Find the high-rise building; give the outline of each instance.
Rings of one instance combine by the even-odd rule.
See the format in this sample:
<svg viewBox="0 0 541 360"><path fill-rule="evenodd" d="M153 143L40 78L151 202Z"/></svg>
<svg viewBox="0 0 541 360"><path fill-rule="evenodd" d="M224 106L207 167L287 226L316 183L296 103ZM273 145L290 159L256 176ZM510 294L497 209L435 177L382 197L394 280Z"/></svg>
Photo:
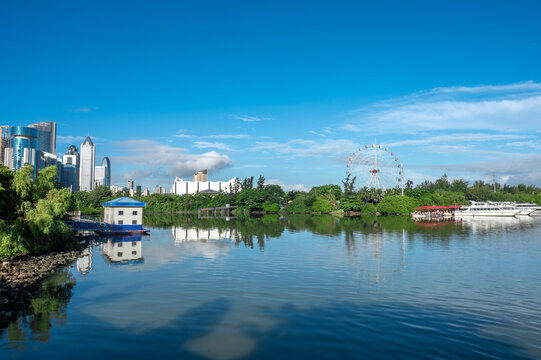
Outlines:
<svg viewBox="0 0 541 360"><path fill-rule="evenodd" d="M94 184L93 188L95 188L98 186L103 186L105 183L105 167L103 166L95 166L95 171Z"/></svg>
<svg viewBox="0 0 541 360"><path fill-rule="evenodd" d="M206 182L208 181L207 176L207 169L204 169L199 171L193 175L193 181L196 182Z"/></svg>
<svg viewBox="0 0 541 360"><path fill-rule="evenodd" d="M108 157L104 157L102 161L102 166L105 168L104 183L105 186L110 187L111 185L111 165L110 161Z"/></svg>
<svg viewBox="0 0 541 360"><path fill-rule="evenodd" d="M40 171L40 170L50 166L56 166L57 170L57 175L55 181L57 182L61 182L62 170L63 166L62 163L62 159L54 154L49 153L38 150L37 153L37 170Z"/></svg>
<svg viewBox="0 0 541 360"><path fill-rule="evenodd" d="M30 165L34 166L34 173L37 174L36 163L37 141L38 131L34 128L19 126L10 128L10 147L5 149L4 156L4 164L13 170L18 170L26 165Z"/></svg>
<svg viewBox="0 0 541 360"><path fill-rule="evenodd" d="M37 139L37 150L40 151L55 154L56 150L56 122L45 121L47 122L40 122L31 124L27 127L36 128L38 132Z"/></svg>
<svg viewBox="0 0 541 360"><path fill-rule="evenodd" d="M79 157L79 153L75 145L71 145L63 156L63 163L61 180L64 187L69 188L74 192L79 190L79 165L80 161Z"/></svg>
<svg viewBox="0 0 541 360"><path fill-rule="evenodd" d="M129 180L127 181L128 185L128 190L134 190L134 180Z"/></svg>
<svg viewBox="0 0 541 360"><path fill-rule="evenodd" d="M0 164L4 164L4 155L5 149L10 148L10 143L9 130L12 126L4 125L0 125Z"/></svg>
<svg viewBox="0 0 541 360"><path fill-rule="evenodd" d="M93 189L95 172L95 146L89 135L81 145L80 156L79 181L79 187L81 191L90 191Z"/></svg>

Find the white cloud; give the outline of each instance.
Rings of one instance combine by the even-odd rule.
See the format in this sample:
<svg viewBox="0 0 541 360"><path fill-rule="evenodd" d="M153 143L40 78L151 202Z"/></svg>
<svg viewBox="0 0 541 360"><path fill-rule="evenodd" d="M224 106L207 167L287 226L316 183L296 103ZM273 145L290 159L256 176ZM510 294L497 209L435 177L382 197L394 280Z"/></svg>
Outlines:
<svg viewBox="0 0 541 360"><path fill-rule="evenodd" d="M506 146L512 147L529 148L537 150L541 150L541 141L520 141L518 142L511 142L506 144Z"/></svg>
<svg viewBox="0 0 541 360"><path fill-rule="evenodd" d="M494 131L529 131L540 128L538 124L541 117L541 84L530 82L513 84L489 86L485 85L472 87L442 87L377 104L357 110L351 115L355 117L341 128L352 132L356 129L377 132L405 133L415 131L423 131L483 129L490 129Z"/></svg>
<svg viewBox="0 0 541 360"><path fill-rule="evenodd" d="M419 94L426 93L438 94L453 93L468 93L472 94L479 93L484 93L513 92L532 91L541 90L541 84L536 83L532 81L525 82L521 82L512 84L498 85L481 85L469 87L464 86L442 87L438 87L431 90L427 92L422 92Z"/></svg>
<svg viewBox="0 0 541 360"><path fill-rule="evenodd" d="M244 122L258 122L262 121L275 120L272 118L264 117L260 117L245 115L238 115L232 114L228 116L233 119L240 120Z"/></svg>
<svg viewBox="0 0 541 360"><path fill-rule="evenodd" d="M267 166L268 165L254 164L245 164L247 165L235 166L237 168L266 168Z"/></svg>
<svg viewBox="0 0 541 360"><path fill-rule="evenodd" d="M514 185L521 183L529 185L541 185L541 172L537 170L537 164L541 163L541 154L529 154L527 155L518 155L502 157L492 161L461 164L445 164L431 165L432 168L441 169L445 171L450 171L461 172L465 174L464 178L474 179L479 175L487 177L491 177L494 172L498 181Z"/></svg>
<svg viewBox="0 0 541 360"><path fill-rule="evenodd" d="M195 135L190 135L186 133L188 131L185 129L181 129L177 132L178 133L172 136L179 138L196 139L206 139L204 138L211 139L245 139L250 138L252 137L248 134L214 134L201 136Z"/></svg>
<svg viewBox="0 0 541 360"><path fill-rule="evenodd" d="M321 133L316 132L316 131L311 130L307 132L321 137L326 137L326 135Z"/></svg>
<svg viewBox="0 0 541 360"><path fill-rule="evenodd" d="M323 141L318 141L299 139L294 139L285 143L273 142L258 142L250 149L253 151L262 151L290 158L301 157L315 157L319 156L323 157L344 156L349 153L355 148L355 144L351 140L343 139L327 139Z"/></svg>
<svg viewBox="0 0 541 360"><path fill-rule="evenodd" d="M338 128L345 131L354 132L359 132L361 131L361 127L358 126L353 124L344 124Z"/></svg>
<svg viewBox="0 0 541 360"><path fill-rule="evenodd" d="M273 185L278 185L285 191L300 191L307 192L311 189L307 188L304 184L287 184L282 181L283 180L275 179L268 179L270 180L266 180L266 184Z"/></svg>
<svg viewBox="0 0 541 360"><path fill-rule="evenodd" d="M82 143L83 140L84 142L84 137L80 136L70 136L72 135L62 136L59 135L56 137L57 143L66 144L73 144Z"/></svg>
<svg viewBox="0 0 541 360"><path fill-rule="evenodd" d="M188 176L201 169L207 169L211 172L215 172L232 165L233 161L226 155L219 154L215 150L200 154L191 154L186 149L162 144L156 141L140 139L142 140L129 140L116 143L126 155L115 156L111 158L117 164L137 165L137 167L129 175L138 179L171 179L175 176L183 177Z"/></svg>
<svg viewBox="0 0 541 360"><path fill-rule="evenodd" d="M57 143L63 144L78 145L83 142L86 137L87 136L73 136L69 135L63 136L59 135L56 137ZM97 141L104 141L105 139L98 137L91 136L92 141L97 145Z"/></svg>
<svg viewBox="0 0 541 360"><path fill-rule="evenodd" d="M214 134L216 135L212 135L202 136L202 138L206 138L223 139L243 139L250 138L251 136L247 134Z"/></svg>
<svg viewBox="0 0 541 360"><path fill-rule="evenodd" d="M512 156L516 153L480 148L479 148L469 144L457 144L455 145L430 145L422 148L422 150L427 152L434 153L456 155L481 156L486 157Z"/></svg>
<svg viewBox="0 0 541 360"><path fill-rule="evenodd" d="M75 109L71 109L67 110L70 112L77 113L88 113L94 111L99 110L99 107L90 107L82 106L84 107L73 108Z"/></svg>
<svg viewBox="0 0 541 360"><path fill-rule="evenodd" d="M454 143L497 141L503 141L521 139L527 139L533 137L528 135L508 134L494 134L472 133L455 133L453 134L430 136L418 139L401 140L388 144L388 146L398 146L421 145L431 144Z"/></svg>
<svg viewBox="0 0 541 360"><path fill-rule="evenodd" d="M231 151L234 150L228 145L224 143L218 142L194 141L194 147L199 148L212 148Z"/></svg>

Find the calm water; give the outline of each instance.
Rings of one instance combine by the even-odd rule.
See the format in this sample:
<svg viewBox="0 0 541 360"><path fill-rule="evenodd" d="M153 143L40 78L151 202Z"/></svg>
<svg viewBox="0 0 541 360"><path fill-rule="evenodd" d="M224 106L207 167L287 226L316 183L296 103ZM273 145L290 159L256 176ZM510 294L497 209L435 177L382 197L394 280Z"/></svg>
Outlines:
<svg viewBox="0 0 541 360"><path fill-rule="evenodd" d="M0 358L64 359L133 358L233 359L242 358L297 358L313 359L362 358L468 358L541 359L541 218L481 220L433 225L415 224L408 219L396 218L341 219L328 216L313 217L305 216L197 220L179 216L146 216L145 222L152 231L148 237L107 239L90 247L71 268L55 274L43 287L28 314L0 332Z"/></svg>

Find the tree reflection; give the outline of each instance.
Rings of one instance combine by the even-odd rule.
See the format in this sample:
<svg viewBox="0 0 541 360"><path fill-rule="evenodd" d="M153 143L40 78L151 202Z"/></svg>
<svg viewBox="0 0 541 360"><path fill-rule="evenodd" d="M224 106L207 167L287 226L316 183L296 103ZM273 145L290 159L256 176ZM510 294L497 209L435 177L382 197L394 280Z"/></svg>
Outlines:
<svg viewBox="0 0 541 360"><path fill-rule="evenodd" d="M11 322L8 326L6 336L6 340L12 343L10 347L22 347L22 344L26 339L29 334L31 339L46 343L49 341L51 327L54 323L57 325L65 325L67 319L66 308L72 295L72 290L76 283L72 275L67 268L55 273L43 283L37 293L37 297L31 300L31 304L25 315L21 316L18 320Z"/></svg>

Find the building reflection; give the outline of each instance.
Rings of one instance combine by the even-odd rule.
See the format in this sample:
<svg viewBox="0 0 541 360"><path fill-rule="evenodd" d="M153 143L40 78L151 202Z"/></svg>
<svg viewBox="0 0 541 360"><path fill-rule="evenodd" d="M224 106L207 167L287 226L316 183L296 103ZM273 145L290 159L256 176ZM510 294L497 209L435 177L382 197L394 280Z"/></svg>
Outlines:
<svg viewBox="0 0 541 360"><path fill-rule="evenodd" d="M142 236L116 236L112 237L103 238L103 241L100 246L105 259L110 263L125 263L142 262L144 261L142 251Z"/></svg>
<svg viewBox="0 0 541 360"><path fill-rule="evenodd" d="M83 250L77 259L77 271L83 275L83 276L89 273L92 269L93 255L92 250L92 246L89 246Z"/></svg>
<svg viewBox="0 0 541 360"><path fill-rule="evenodd" d="M178 227L172 227L172 233L174 240L175 245L177 246L183 243L193 241L205 242L212 241L216 241L226 239L230 240L237 237L237 229L225 229L213 228L201 229L193 227L192 228L182 227L176 226Z"/></svg>

